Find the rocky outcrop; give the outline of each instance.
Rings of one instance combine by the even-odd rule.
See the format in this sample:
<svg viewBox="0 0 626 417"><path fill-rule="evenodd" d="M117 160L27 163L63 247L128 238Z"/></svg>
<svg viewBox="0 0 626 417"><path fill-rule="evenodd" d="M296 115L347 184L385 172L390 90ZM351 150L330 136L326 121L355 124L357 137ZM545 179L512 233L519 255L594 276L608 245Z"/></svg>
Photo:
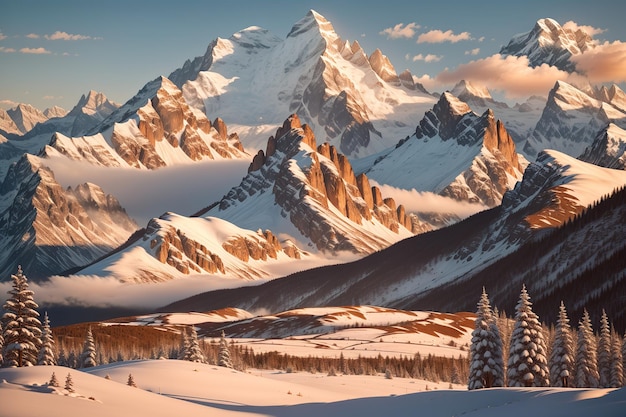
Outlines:
<svg viewBox="0 0 626 417"><path fill-rule="evenodd" d="M195 273L237 276L241 278L250 279L258 278L266 274L258 268L242 266L254 261L268 262L278 259L280 253L284 252L290 258L300 259L302 253L292 242L286 241L283 247L276 236L269 230L255 232L240 230L231 236L226 236L219 230L221 222L217 222L216 231L221 236L217 242L214 236L199 234L185 223L190 219L170 213L166 213L160 218L151 220L142 239L148 245L146 249L160 262L174 268L179 272L186 275ZM198 218L194 220L197 227L205 227L211 223L210 219ZM236 258L240 263L234 262L230 257ZM178 219L184 219L181 223Z"/></svg>
<svg viewBox="0 0 626 417"><path fill-rule="evenodd" d="M102 189L94 184L85 183L74 188L63 189L56 181L53 174L38 157L24 156L18 163L12 166L0 188L0 195L11 203L0 215L0 273L8 274L20 264L29 272L29 277L40 279L90 262L119 246L136 230L137 226L113 196L105 194Z"/></svg>
<svg viewBox="0 0 626 417"><path fill-rule="evenodd" d="M579 158L580 160L604 167L623 170L626 169L626 130L612 123L600 131L592 143Z"/></svg>
<svg viewBox="0 0 626 417"><path fill-rule="evenodd" d="M267 154L260 150L249 167L249 174L238 187L233 188L214 210L216 216L228 218L227 212L237 206L253 200L252 196L271 191L283 217L288 218L301 234L312 241L319 250L334 252L344 250L360 253L383 247L391 243L386 238L373 234L367 227L379 227L391 234L400 236L424 230L423 225L414 215L406 213L403 206L398 207L392 198L383 199L378 187L372 187L364 173L356 177L348 159L333 146L327 143L317 145L314 134L306 124L302 124L298 116L291 115L268 141Z"/></svg>
<svg viewBox="0 0 626 417"><path fill-rule="evenodd" d="M183 274L188 274L193 271L199 273L201 272L214 274L218 272L225 274L225 269L221 258L207 249L204 245L194 240L187 237L183 231L170 226L164 226L154 219L149 222L143 241L150 240L150 248L155 257L159 262L170 265Z"/></svg>
<svg viewBox="0 0 626 417"><path fill-rule="evenodd" d="M236 134L229 134L225 124L219 117L212 123L202 112L190 107L185 100L181 91L165 77L161 77L149 83L134 97L113 113L87 136L64 141L54 140L49 145L62 154L73 159L86 159L92 163L108 166L107 162L138 168L156 169L179 162L182 154L192 161L208 159L229 159L247 156ZM102 153L114 153L120 157L97 157Z"/></svg>

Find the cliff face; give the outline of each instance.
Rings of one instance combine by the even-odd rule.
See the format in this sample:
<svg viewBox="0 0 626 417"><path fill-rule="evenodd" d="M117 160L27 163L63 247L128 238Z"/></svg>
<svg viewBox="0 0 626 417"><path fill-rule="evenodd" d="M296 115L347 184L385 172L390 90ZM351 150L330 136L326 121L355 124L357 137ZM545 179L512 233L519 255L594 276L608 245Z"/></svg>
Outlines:
<svg viewBox="0 0 626 417"><path fill-rule="evenodd" d="M92 135L72 138L56 133L49 146L54 150L74 160L85 160L96 165L113 166L128 166L136 168L153 169L175 164L181 161L197 161L207 159L226 159L239 158L247 156L236 134L229 134L226 124L217 117L213 123L201 112L190 107L177 87L165 77L161 77L149 83L134 97L107 118Z"/></svg>
<svg viewBox="0 0 626 417"><path fill-rule="evenodd" d="M0 245L2 249L0 259L0 271L5 274L11 272L20 264L29 271L29 276L38 279L86 264L112 250L124 242L137 227L134 221L130 219L115 197L105 194L101 188L94 184L85 183L74 188L65 189L57 183L52 172L44 166L39 158L32 156L25 156L11 168L0 188L0 195L11 203L0 215Z"/></svg>
<svg viewBox="0 0 626 417"><path fill-rule="evenodd" d="M312 242L318 250L334 252L345 250L358 253L367 253L381 248L402 237L428 230L428 226L422 223L391 198L384 198L377 186L371 186L366 175L356 176L348 159L333 146L326 143L317 145L315 137L309 126L301 123L297 115L291 115L268 141L266 152L260 151L254 158L249 168L249 174L238 187L233 188L214 210L215 215L227 218L234 207L254 202L254 195L272 191L274 202L280 210L280 215L285 218L304 236ZM378 234L373 230L382 230Z"/></svg>

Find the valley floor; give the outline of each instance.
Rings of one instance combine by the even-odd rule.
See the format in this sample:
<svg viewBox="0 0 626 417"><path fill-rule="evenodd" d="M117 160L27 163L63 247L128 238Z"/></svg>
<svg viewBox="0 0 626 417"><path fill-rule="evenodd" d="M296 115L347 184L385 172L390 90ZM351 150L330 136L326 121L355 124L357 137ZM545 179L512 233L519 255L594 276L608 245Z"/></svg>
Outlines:
<svg viewBox="0 0 626 417"><path fill-rule="evenodd" d="M503 416L512 417L533 415L544 416L623 416L626 399L626 389L566 389L544 388L523 389L503 388L467 391L465 386L400 378L387 379L383 376L330 376L322 374L251 370L240 372L216 366L175 360L148 360L115 363L82 371L56 366L0 369L0 416L22 417L31 416L162 416L300 416L402 416L411 415L440 416ZM68 373L73 381L73 394L63 389ZM46 385L54 371L60 387L54 388ZM130 374L138 388L127 386Z"/></svg>

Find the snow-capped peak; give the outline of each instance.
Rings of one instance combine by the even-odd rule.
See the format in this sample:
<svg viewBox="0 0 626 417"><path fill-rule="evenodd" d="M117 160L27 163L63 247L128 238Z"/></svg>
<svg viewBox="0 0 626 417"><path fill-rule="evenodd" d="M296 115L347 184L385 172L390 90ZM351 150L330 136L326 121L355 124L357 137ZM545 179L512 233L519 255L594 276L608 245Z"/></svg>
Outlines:
<svg viewBox="0 0 626 417"><path fill-rule="evenodd" d="M465 95L470 95L475 97L484 99L488 100L492 100L492 97L487 87L477 85L465 80L458 82L450 92L457 97L461 97Z"/></svg>
<svg viewBox="0 0 626 417"><path fill-rule="evenodd" d="M104 118L113 112L119 106L115 103L111 102L103 93L90 90L86 95L82 95L80 100L70 113L73 115L84 114L91 116L99 114Z"/></svg>
<svg viewBox="0 0 626 417"><path fill-rule="evenodd" d="M327 41L332 42L338 38L338 37L331 23L318 13L311 9L304 18L294 24L286 38L295 37L312 30L319 32Z"/></svg>
<svg viewBox="0 0 626 417"><path fill-rule="evenodd" d="M545 18L537 21L535 25L531 31L513 36L508 45L499 50L502 55L527 56L532 67L540 66L545 63L572 73L575 69L575 65L570 61L570 57L595 47L595 42L590 35L580 29L575 31L562 27L555 19Z"/></svg>

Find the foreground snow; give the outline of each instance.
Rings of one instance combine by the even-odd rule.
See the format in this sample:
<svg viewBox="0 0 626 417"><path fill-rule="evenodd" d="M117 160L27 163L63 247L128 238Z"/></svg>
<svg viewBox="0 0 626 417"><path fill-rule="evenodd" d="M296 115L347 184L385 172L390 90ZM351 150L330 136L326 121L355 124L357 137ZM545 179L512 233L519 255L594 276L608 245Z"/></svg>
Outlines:
<svg viewBox="0 0 626 417"><path fill-rule="evenodd" d="M304 373L283 373L251 370L245 373L215 366L173 360L121 362L92 369L86 372L60 367L43 366L0 370L0 416L114 416L274 416L378 416L382 415L399 416L417 414L431 416L463 415L468 416L586 416L590 415L621 416L626 398L626 389L514 389L508 388L468 391L462 385L449 390L447 385L418 380L397 378L386 379L382 376L332 376ZM68 371L72 376L75 392L70 394L62 388ZM61 388L45 387L53 371L57 375ZM139 388L130 387L125 384L130 373Z"/></svg>

